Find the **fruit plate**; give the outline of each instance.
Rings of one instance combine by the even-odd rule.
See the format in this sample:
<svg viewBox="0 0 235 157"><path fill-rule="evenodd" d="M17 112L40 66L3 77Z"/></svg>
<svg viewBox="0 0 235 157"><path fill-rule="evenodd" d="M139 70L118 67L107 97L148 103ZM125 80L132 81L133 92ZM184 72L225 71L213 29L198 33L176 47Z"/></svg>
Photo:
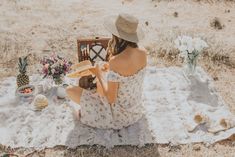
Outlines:
<svg viewBox="0 0 235 157"><path fill-rule="evenodd" d="M16 91L16 95L20 97L26 97L33 96L35 92L35 86L31 85L26 85L19 87Z"/></svg>

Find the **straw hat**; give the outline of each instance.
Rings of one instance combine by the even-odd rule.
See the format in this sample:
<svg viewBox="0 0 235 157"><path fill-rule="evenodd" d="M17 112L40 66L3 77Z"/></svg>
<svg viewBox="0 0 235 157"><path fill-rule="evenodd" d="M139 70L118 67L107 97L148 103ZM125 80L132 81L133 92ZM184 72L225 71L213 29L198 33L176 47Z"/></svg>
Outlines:
<svg viewBox="0 0 235 157"><path fill-rule="evenodd" d="M139 22L137 18L133 16L128 14L123 13L116 16L110 16L106 18L105 19L104 24L105 28L109 31L114 35L125 40L137 43L138 42L142 39L144 38L144 34L142 30L139 26Z"/></svg>

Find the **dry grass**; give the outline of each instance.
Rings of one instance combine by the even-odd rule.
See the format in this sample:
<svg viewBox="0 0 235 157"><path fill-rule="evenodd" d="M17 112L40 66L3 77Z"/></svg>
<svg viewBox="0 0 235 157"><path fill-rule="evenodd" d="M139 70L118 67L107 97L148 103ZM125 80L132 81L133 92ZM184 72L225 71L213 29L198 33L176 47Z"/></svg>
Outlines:
<svg viewBox="0 0 235 157"><path fill-rule="evenodd" d="M130 145L124 146L116 146L113 148L108 149L104 147L100 146L80 146L74 149L71 149L64 146L57 146L53 148L48 148L41 150L36 150L32 148L19 148L15 149L7 148L3 146L0 147L0 155L2 154L11 152L25 157L121 157L119 156L126 157L168 157L185 156L187 154L194 157L201 157L205 156L210 157L233 157L234 153L234 148L235 146L233 141L229 140L226 140L209 146L199 143L182 145L174 146L170 144L148 144L143 147L129 146Z"/></svg>

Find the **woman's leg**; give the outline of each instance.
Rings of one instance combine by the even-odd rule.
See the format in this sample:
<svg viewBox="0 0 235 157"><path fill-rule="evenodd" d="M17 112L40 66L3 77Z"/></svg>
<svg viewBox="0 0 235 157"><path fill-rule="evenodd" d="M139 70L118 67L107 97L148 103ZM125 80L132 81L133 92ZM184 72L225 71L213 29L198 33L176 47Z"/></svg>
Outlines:
<svg viewBox="0 0 235 157"><path fill-rule="evenodd" d="M83 90L81 87L77 86L73 86L71 87L67 87L66 92L69 98L75 102L79 104L80 103L80 99L82 94L82 90Z"/></svg>
<svg viewBox="0 0 235 157"><path fill-rule="evenodd" d="M78 104L80 103L80 99L82 94L82 90L83 90L81 87L77 86L71 86L73 87L68 87L66 88L66 92L68 96L70 99ZM80 110L76 111L75 110L75 115L77 118L79 120L81 116Z"/></svg>

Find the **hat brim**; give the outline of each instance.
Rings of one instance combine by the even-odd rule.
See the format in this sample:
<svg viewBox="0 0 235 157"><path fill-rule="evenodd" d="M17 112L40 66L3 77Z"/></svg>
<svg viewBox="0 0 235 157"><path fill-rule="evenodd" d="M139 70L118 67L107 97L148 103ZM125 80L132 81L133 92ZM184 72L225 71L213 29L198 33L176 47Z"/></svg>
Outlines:
<svg viewBox="0 0 235 157"><path fill-rule="evenodd" d="M139 27L137 29L136 33L131 34L129 33L123 32L122 30L118 29L116 25L115 26L115 22L117 18L117 16L108 16L110 17L106 17L104 21L104 27L110 32L114 35L125 40L132 42L137 43L144 38L144 34L143 30Z"/></svg>

